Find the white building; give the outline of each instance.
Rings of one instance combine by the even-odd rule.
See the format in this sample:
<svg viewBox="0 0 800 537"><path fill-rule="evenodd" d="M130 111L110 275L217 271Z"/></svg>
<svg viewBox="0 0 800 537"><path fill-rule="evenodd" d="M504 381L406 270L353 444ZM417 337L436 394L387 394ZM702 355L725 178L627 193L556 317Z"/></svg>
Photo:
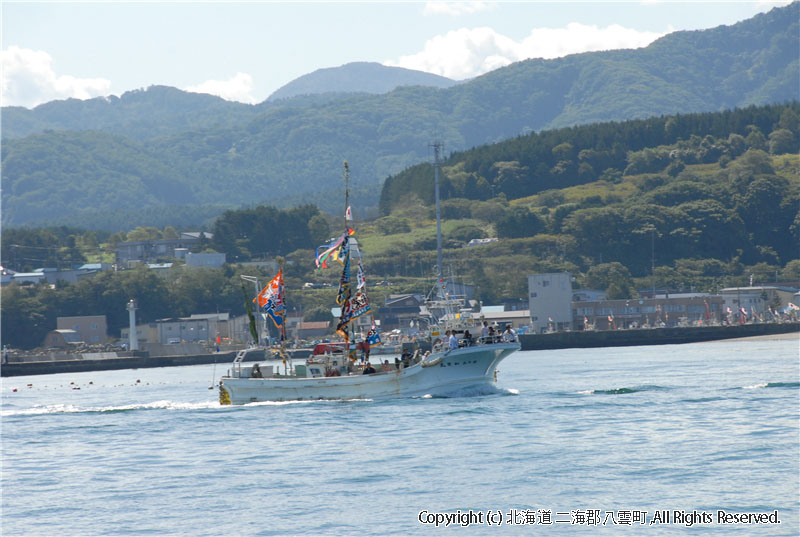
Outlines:
<svg viewBox="0 0 800 537"><path fill-rule="evenodd" d="M787 306L794 298L796 292L795 288L780 286L749 286L747 287L738 287L724 288L720 292L724 300L724 307L729 308L735 312L741 307L751 314L754 309L762 317L771 307L780 310Z"/></svg>
<svg viewBox="0 0 800 537"><path fill-rule="evenodd" d="M570 273L547 273L528 275L529 293L529 307L532 333L542 333L551 330L572 330L572 292L571 277Z"/></svg>

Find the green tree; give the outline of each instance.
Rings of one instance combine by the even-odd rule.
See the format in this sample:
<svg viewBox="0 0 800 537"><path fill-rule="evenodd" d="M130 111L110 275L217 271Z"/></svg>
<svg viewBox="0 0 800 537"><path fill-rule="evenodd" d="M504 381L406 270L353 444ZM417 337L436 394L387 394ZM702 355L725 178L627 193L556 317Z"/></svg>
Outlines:
<svg viewBox="0 0 800 537"><path fill-rule="evenodd" d="M780 274L781 280L786 281L795 281L800 280L800 259L795 259L788 262L784 267Z"/></svg>
<svg viewBox="0 0 800 537"><path fill-rule="evenodd" d="M140 226L127 233L127 241L143 241L160 240L163 236L161 231L154 227L150 226Z"/></svg>
<svg viewBox="0 0 800 537"><path fill-rule="evenodd" d="M636 294L634 283L630 273L626 267L617 262L596 265L590 268L586 275L584 282L585 286L592 289L605 289L607 298L611 300L635 298Z"/></svg>
<svg viewBox="0 0 800 537"><path fill-rule="evenodd" d="M312 217L308 222L309 232L314 243L318 244L322 244L330 238L331 234L329 223L323 215L317 214Z"/></svg>
<svg viewBox="0 0 800 537"><path fill-rule="evenodd" d="M776 129L769 135L769 152L774 155L789 153L796 153L798 150L798 136L788 129Z"/></svg>
<svg viewBox="0 0 800 537"><path fill-rule="evenodd" d="M531 237L545 230L545 224L537 215L525 207L512 207L496 224L496 229L499 237L512 238L527 237Z"/></svg>
<svg viewBox="0 0 800 537"><path fill-rule="evenodd" d="M747 147L752 150L759 150L763 151L767 150L767 141L764 135L760 129L754 125L750 125L746 128L748 129L748 134L745 139Z"/></svg>

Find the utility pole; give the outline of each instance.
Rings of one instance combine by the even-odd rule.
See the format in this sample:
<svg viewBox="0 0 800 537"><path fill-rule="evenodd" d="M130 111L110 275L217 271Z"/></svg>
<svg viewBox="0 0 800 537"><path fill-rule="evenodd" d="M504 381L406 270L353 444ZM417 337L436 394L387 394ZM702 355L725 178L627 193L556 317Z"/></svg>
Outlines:
<svg viewBox="0 0 800 537"><path fill-rule="evenodd" d="M441 142L435 141L432 145L434 152L434 165L435 187L435 208L437 224L437 258L439 287L441 292L441 286L444 285L443 272L442 238L441 227L440 200L439 177L439 165L440 152L443 146Z"/></svg>
<svg viewBox="0 0 800 537"><path fill-rule="evenodd" d="M655 227L651 227L651 269L652 281L653 299L655 299L655 283L654 260L654 245L655 231Z"/></svg>

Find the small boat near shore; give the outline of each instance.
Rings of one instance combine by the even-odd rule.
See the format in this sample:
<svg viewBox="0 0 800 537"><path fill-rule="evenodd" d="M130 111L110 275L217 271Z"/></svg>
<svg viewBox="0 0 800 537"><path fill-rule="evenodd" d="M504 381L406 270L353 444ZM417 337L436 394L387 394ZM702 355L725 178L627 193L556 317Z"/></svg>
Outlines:
<svg viewBox="0 0 800 537"><path fill-rule="evenodd" d="M406 367L401 363L398 368L390 363L390 370L364 374L365 367L347 363L347 356L342 355L340 360L333 359L329 364L295 365L291 374L283 375L268 366L235 366L220 381L220 404L242 404L264 401L312 400L327 399L373 399L398 397L441 396L473 389L478 390L493 386L496 381L496 368L501 361L521 348L518 342L488 342L483 344L436 351L424 356L418 351Z"/></svg>
<svg viewBox="0 0 800 537"><path fill-rule="evenodd" d="M366 291L366 280L357 243L349 226L349 168L345 162L346 207L345 232L323 255L327 256L334 250L343 267L337 300L342 312L336 329L345 342L329 344L304 365L284 361L283 368L257 364L247 367L237 360L219 382L219 399L221 404L243 404L267 401L346 399L372 399L398 397L443 396L467 390L491 388L496 382L496 368L501 361L521 348L516 338L482 337L475 341L469 330L481 329L476 320L457 312L462 302L445 294L441 269L441 241L439 224L437 241L439 276L428 309L431 313L428 352L417 346L413 354L404 352L402 359L391 365L386 359L376 367L370 363L368 350L351 335L354 320L362 316L371 316L371 310ZM438 221L438 155L437 151L436 197ZM357 345L362 345L364 357L359 361L357 357ZM351 263L358 275L351 282Z"/></svg>

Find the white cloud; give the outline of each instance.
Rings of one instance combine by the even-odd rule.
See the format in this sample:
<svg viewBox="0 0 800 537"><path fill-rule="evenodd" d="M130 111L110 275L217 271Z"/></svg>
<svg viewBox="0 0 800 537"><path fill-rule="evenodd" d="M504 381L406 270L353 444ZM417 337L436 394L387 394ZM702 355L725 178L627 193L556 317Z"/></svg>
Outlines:
<svg viewBox="0 0 800 537"><path fill-rule="evenodd" d="M758 0L754 3L756 4L756 9L761 12L765 12L770 10L776 7L783 7L790 4L795 0Z"/></svg>
<svg viewBox="0 0 800 537"><path fill-rule="evenodd" d="M32 107L52 100L70 98L87 99L107 94L111 86L111 81L101 78L79 78L68 75L56 75L52 67L52 58L47 52L21 48L17 46L11 46L0 52L0 69L2 73L0 80L0 105L5 106L17 106Z"/></svg>
<svg viewBox="0 0 800 537"><path fill-rule="evenodd" d="M255 104L257 101L252 92L254 86L252 76L246 73L237 72L235 76L227 80L209 80L194 86L184 88L184 90L189 92L204 93L215 95L227 100Z"/></svg>
<svg viewBox="0 0 800 537"><path fill-rule="evenodd" d="M386 65L397 66L429 72L459 80L474 77L517 61L532 58L550 59L582 52L644 47L666 33L645 32L616 25L601 27L570 22L565 28L534 28L529 35L520 41L516 41L489 28L463 28L429 39L421 52L385 62Z"/></svg>
<svg viewBox="0 0 800 537"><path fill-rule="evenodd" d="M424 15L440 15L440 14L456 16L466 14L470 14L494 8L494 2L474 1L465 1L429 0L425 5L423 12Z"/></svg>

